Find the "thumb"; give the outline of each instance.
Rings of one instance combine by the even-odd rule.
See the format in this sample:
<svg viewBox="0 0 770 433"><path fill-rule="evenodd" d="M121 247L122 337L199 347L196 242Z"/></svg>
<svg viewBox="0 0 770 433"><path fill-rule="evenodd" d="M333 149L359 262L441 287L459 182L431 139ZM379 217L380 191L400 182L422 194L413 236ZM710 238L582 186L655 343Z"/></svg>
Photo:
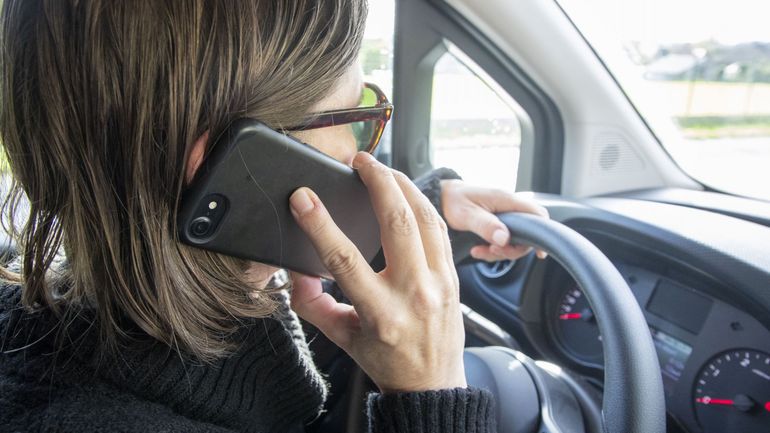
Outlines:
<svg viewBox="0 0 770 433"><path fill-rule="evenodd" d="M293 272L289 272L293 288L291 292L291 307L299 316L316 327L322 332L333 342L344 349L349 345L354 331L359 328L359 321L357 313L352 306L338 302L330 295L324 292L320 279Z"/></svg>

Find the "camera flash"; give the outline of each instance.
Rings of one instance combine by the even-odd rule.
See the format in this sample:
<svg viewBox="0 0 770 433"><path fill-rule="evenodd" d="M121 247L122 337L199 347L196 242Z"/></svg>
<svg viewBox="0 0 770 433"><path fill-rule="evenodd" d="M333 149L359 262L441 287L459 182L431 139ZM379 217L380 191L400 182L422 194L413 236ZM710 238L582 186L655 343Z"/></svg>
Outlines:
<svg viewBox="0 0 770 433"><path fill-rule="evenodd" d="M208 206L210 210L212 210L216 209L217 205L217 202L215 201L211 201Z"/></svg>

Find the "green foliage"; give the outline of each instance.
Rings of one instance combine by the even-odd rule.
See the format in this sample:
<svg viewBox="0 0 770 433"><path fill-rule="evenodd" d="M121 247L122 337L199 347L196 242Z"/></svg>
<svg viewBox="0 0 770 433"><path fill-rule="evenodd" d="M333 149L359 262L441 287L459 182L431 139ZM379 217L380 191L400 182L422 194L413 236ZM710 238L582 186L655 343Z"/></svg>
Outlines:
<svg viewBox="0 0 770 433"><path fill-rule="evenodd" d="M770 135L770 116L700 116L696 117L678 117L674 119L686 136L690 138L713 138L736 137L765 136Z"/></svg>
<svg viewBox="0 0 770 433"><path fill-rule="evenodd" d="M364 40L361 48L360 55L364 75L368 75L377 70L387 69L390 61L390 52L388 48L389 44L384 40Z"/></svg>

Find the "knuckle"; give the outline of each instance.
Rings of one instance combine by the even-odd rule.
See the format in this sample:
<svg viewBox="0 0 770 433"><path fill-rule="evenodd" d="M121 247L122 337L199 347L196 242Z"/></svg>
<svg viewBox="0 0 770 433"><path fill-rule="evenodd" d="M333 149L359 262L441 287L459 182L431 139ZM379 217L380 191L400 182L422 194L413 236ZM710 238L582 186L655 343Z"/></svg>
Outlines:
<svg viewBox="0 0 770 433"><path fill-rule="evenodd" d="M448 227L446 223L443 219L439 217L438 219L438 223L437 223L440 230L445 233L448 233Z"/></svg>
<svg viewBox="0 0 770 433"><path fill-rule="evenodd" d="M456 301L454 294L457 292L457 282L456 273L443 272L439 275L435 275L430 284L423 284L419 290L415 290L413 300L415 309L421 313L426 315L437 314L452 306Z"/></svg>
<svg viewBox="0 0 770 433"><path fill-rule="evenodd" d="M454 293L459 293L460 288L459 277L456 271L455 271L453 267L451 272L452 276L452 280L451 285L453 294Z"/></svg>
<svg viewBox="0 0 770 433"><path fill-rule="evenodd" d="M395 316L389 318L380 320L375 323L373 327L373 333L376 339L387 345L397 346L400 341L403 330L402 320Z"/></svg>
<svg viewBox="0 0 770 433"><path fill-rule="evenodd" d="M444 305L445 307L447 303L451 304L459 301L451 295L459 293L459 279L456 271L452 267L452 270L447 273L442 281L442 287L445 293L450 295L443 297Z"/></svg>
<svg viewBox="0 0 770 433"><path fill-rule="evenodd" d="M437 290L420 290L415 294L414 299L415 305L420 312L424 314L429 314L441 309L442 305L442 300L441 291Z"/></svg>
<svg viewBox="0 0 770 433"><path fill-rule="evenodd" d="M329 271L330 272L335 275L346 274L350 274L355 270L357 261L354 253L348 249L342 248L336 248L325 254L323 258L323 261Z"/></svg>
<svg viewBox="0 0 770 433"><path fill-rule="evenodd" d="M412 219L413 217L405 206L404 207L388 212L386 218L386 223L389 230L401 235L410 235L414 233L415 228Z"/></svg>
<svg viewBox="0 0 770 433"><path fill-rule="evenodd" d="M422 203L417 206L415 214L418 219L419 223L426 226L433 227L441 227L441 223L443 222L435 209L431 204L427 203Z"/></svg>

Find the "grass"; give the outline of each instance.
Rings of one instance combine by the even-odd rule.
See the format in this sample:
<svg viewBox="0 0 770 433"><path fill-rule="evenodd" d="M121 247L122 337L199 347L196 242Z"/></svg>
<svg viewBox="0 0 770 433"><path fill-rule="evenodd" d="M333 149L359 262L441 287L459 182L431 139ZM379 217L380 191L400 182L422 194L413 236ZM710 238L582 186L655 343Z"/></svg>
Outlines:
<svg viewBox="0 0 770 433"><path fill-rule="evenodd" d="M675 118L676 122L687 138L702 139L707 139L729 137L759 137L766 136L770 137L770 116L702 116L698 117L679 117Z"/></svg>

